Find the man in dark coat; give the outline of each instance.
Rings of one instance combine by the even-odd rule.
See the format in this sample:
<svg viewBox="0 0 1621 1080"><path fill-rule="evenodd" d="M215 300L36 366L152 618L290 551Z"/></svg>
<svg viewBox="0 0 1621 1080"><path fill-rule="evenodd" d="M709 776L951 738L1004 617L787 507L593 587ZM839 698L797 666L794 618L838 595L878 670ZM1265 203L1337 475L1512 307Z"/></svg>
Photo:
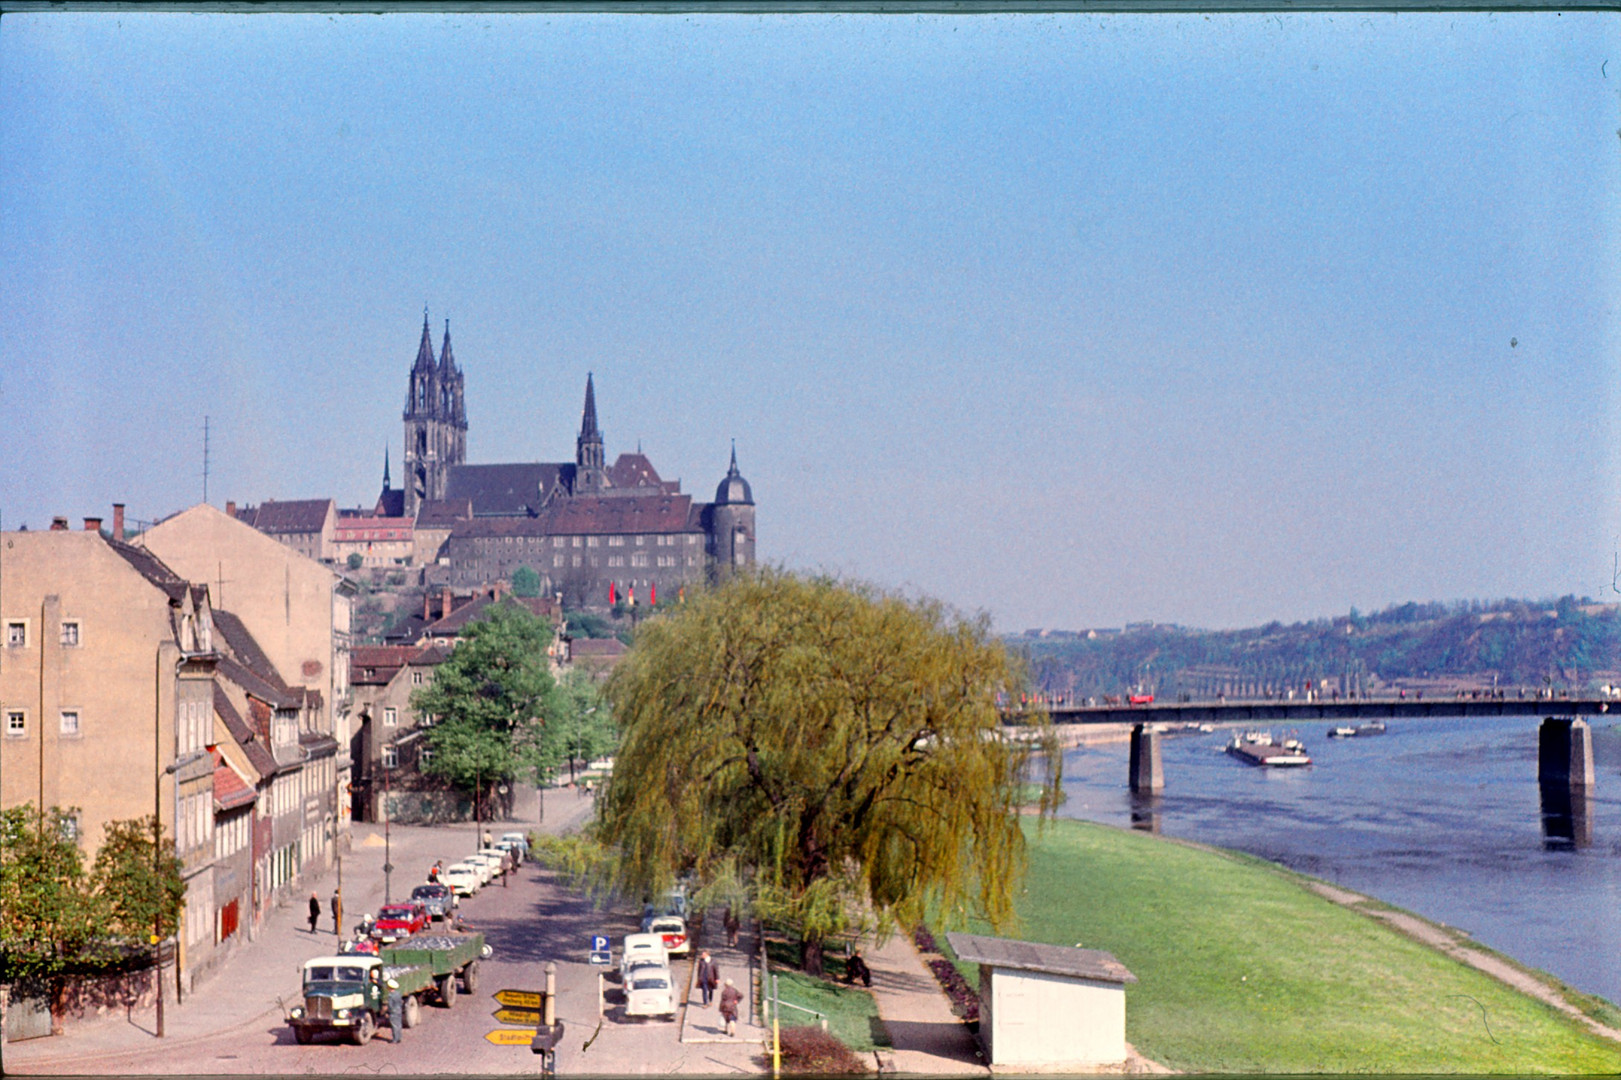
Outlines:
<svg viewBox="0 0 1621 1080"><path fill-rule="evenodd" d="M312 935L316 932L319 919L321 912L321 905L317 894L312 891L309 901L309 928Z"/></svg>
<svg viewBox="0 0 1621 1080"><path fill-rule="evenodd" d="M852 985L859 979L865 987L871 987L871 975L870 970L861 955L857 948L846 962L846 983Z"/></svg>
<svg viewBox="0 0 1621 1080"><path fill-rule="evenodd" d="M334 933L341 933L342 911L343 911L341 893L335 889L332 895L330 904L331 908L331 912L334 920Z"/></svg>
<svg viewBox="0 0 1621 1080"><path fill-rule="evenodd" d="M719 971L718 966L707 951L702 951L698 965L696 975L702 997L702 1007L708 1007L711 1003L714 991L719 984Z"/></svg>

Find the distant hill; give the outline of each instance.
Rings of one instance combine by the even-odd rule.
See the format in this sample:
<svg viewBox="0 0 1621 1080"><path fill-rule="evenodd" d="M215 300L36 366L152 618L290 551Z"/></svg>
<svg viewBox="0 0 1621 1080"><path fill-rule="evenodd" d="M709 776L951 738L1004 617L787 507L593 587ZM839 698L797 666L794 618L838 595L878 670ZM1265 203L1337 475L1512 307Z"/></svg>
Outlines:
<svg viewBox="0 0 1621 1080"><path fill-rule="evenodd" d="M1006 638L1009 647L1027 657L1035 685L1047 691L1083 695L1115 694L1139 685L1167 701L1185 693L1195 698L1258 695L1306 687L1363 692L1400 688L1447 692L1496 686L1511 692L1519 688L1582 691L1621 681L1621 606L1567 596L1557 600L1402 604L1371 615L1358 613L1290 625L1274 622L1261 627L1229 631L1207 631L1138 622L1121 629L1082 631L1030 631Z"/></svg>

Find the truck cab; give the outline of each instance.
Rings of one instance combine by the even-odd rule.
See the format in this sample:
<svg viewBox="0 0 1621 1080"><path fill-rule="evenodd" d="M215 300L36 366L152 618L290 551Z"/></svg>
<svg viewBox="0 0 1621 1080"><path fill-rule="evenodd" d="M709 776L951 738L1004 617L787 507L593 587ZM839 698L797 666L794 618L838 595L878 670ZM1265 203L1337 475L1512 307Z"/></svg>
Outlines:
<svg viewBox="0 0 1621 1080"><path fill-rule="evenodd" d="M345 1030L359 1045L367 1042L375 1030L377 1017L384 1011L383 962L379 957L356 953L310 959L302 967L303 1004L290 1010L289 1019L299 1043L308 1043L315 1032L322 1030Z"/></svg>

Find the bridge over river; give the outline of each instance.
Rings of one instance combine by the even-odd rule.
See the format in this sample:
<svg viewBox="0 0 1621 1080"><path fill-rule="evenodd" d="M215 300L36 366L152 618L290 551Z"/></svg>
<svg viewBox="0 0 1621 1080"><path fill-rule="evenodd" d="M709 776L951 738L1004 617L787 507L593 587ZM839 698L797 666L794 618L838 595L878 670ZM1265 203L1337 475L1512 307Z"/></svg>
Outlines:
<svg viewBox="0 0 1621 1080"><path fill-rule="evenodd" d="M1047 711L1056 724L1124 723L1165 725L1168 729L1187 724L1267 724L1318 720L1343 721L1422 717L1585 716L1608 713L1612 701L1597 697L1424 697L1400 698L1369 697L1330 700L1274 699L1152 703L1145 705L1051 705ZM1002 711L1005 722L1017 724L1028 712L1017 707Z"/></svg>

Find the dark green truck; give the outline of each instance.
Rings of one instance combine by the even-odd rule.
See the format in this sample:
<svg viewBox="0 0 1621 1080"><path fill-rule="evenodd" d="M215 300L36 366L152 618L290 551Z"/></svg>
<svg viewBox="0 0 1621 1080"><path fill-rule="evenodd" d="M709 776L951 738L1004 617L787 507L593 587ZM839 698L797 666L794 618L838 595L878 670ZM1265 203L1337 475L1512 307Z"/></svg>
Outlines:
<svg viewBox="0 0 1621 1080"><path fill-rule="evenodd" d="M419 936L397 946L382 949L380 955L355 953L311 959L302 966L302 1004L290 1009L287 1019L299 1044L307 1044L321 1031L340 1031L357 1044L365 1044L387 1020L388 980L396 980L403 998L402 1024L409 1029L419 1022L422 999L430 995L446 1007L453 1005L458 992L473 993L478 984L478 961L488 953L482 933Z"/></svg>

